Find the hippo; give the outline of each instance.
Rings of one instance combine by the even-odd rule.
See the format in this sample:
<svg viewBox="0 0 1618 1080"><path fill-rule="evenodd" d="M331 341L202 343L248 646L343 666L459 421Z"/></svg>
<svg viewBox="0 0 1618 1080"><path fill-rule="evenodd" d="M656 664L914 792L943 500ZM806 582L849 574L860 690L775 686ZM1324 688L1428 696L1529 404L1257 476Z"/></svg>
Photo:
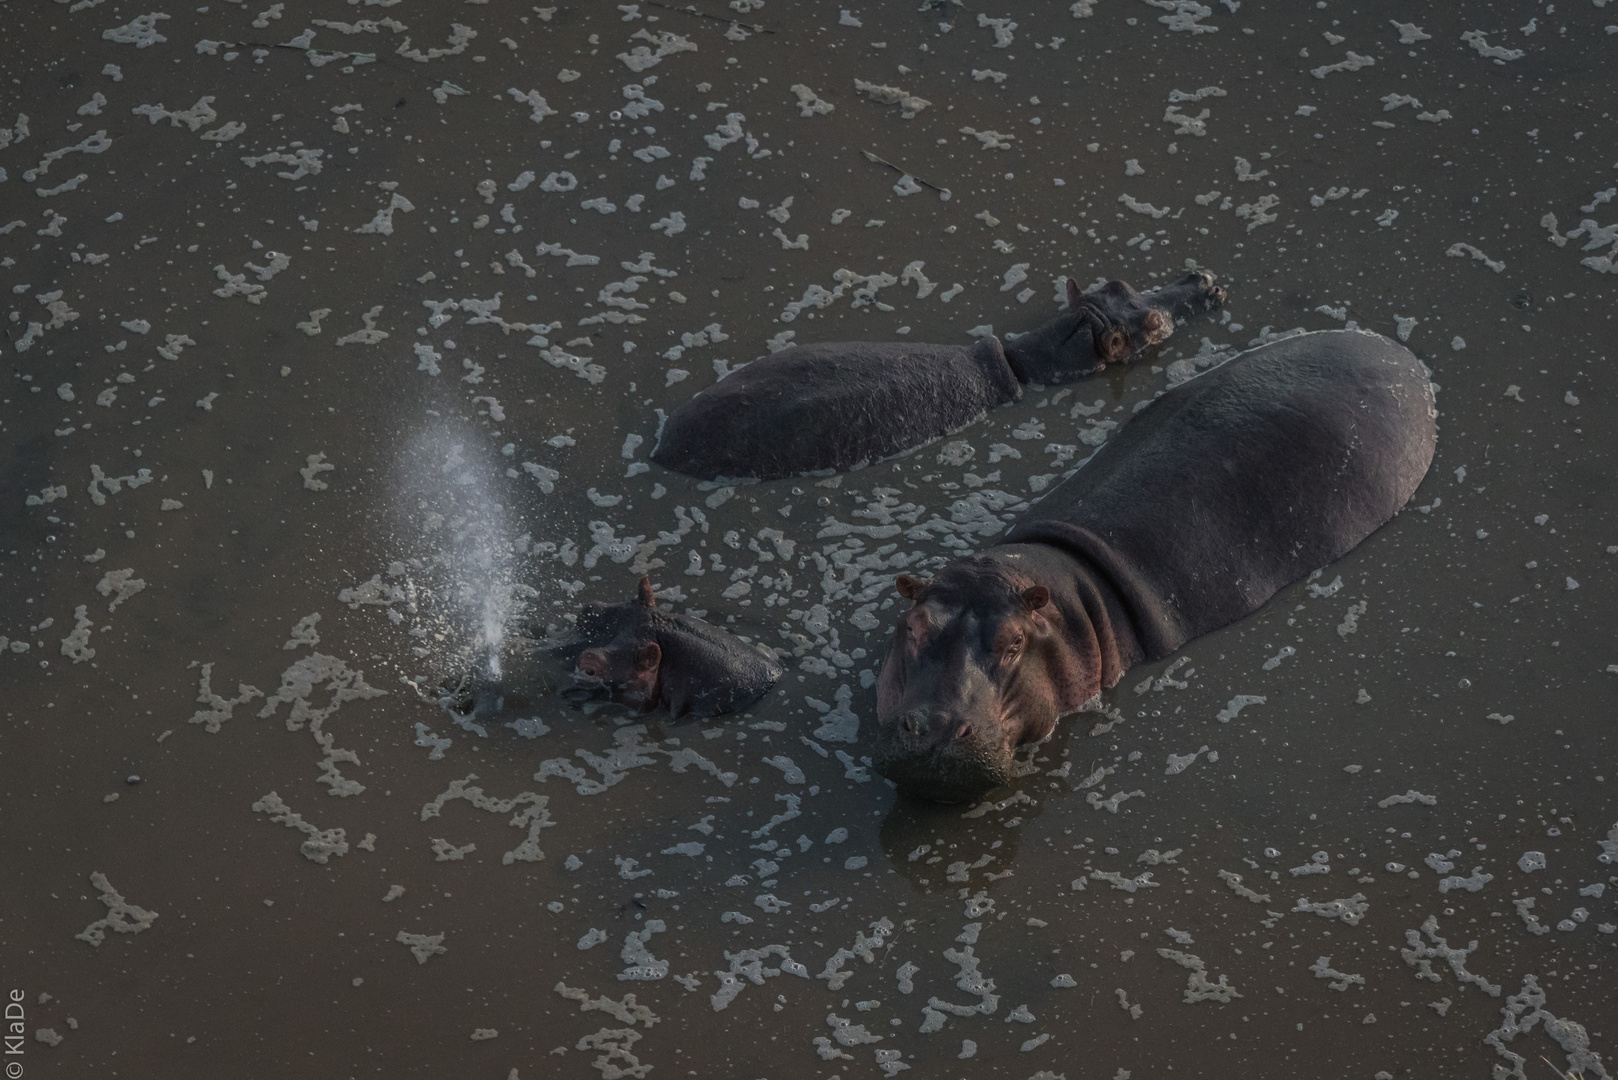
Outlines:
<svg viewBox="0 0 1618 1080"><path fill-rule="evenodd" d="M1050 491L994 547L948 564L927 581L901 574L895 588L911 605L898 616L894 639L877 680L875 768L907 794L942 802L969 802L1009 780L1015 748L1049 738L1057 722L1115 684L1132 665L1165 657L1190 640L1248 616L1281 589L1344 555L1392 518L1409 500L1429 468L1436 445L1436 407L1428 370L1413 354L1385 337L1359 329L1299 334L1255 348L1163 394L1143 409L1070 478Z"/></svg>
<svg viewBox="0 0 1618 1080"><path fill-rule="evenodd" d="M843 471L907 451L960 430L997 406L1019 400L1024 383L1055 384L1089 375L1169 337L1178 320L1217 307L1226 295L1206 271L1195 271L1144 295L1120 280L1084 294L1072 279L1067 280L1067 311L1010 343L991 336L963 346L898 343L824 343L794 347L753 362L700 393L666 419L650 457L660 466L705 480L754 478L765 480L824 470Z"/></svg>
<svg viewBox="0 0 1618 1080"><path fill-rule="evenodd" d="M644 713L665 705L674 719L711 717L745 709L769 691L784 671L775 657L700 619L658 609L650 577L642 576L635 599L615 605L587 604L577 620L582 640L553 650L553 655L574 663L577 684Z"/></svg>

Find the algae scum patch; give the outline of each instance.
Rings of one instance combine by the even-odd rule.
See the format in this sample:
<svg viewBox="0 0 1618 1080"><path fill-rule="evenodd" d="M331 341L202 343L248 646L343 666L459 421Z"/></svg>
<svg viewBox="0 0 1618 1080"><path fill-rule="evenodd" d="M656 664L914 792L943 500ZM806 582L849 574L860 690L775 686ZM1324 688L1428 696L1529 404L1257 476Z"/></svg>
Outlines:
<svg viewBox="0 0 1618 1080"><path fill-rule="evenodd" d="M74 1075L857 1076L1425 1075L1528 1078L1543 1062L1590 1079L1613 1071L1618 918L1618 756L1608 724L1617 683L1611 360L1618 229L1614 7L1577 0L1512 13L1172 0L816 8L770 0L590 5L224 3L151 12L89 1L14 12L1 108L0 672L14 897L0 942L35 1067ZM986 547L1159 393L1278 336L1349 325L1397 337L1432 369L1440 406L1438 459L1408 509L1352 553L1234 625L1134 673L1017 760L1015 783L969 809L904 804L871 769L875 681L900 602L892 582ZM917 451L841 475L698 483L652 463L663 417L740 367L793 346L848 339L966 345L1047 323L1074 281L1159 284L1208 268L1230 299L1125 366L1023 398ZM787 674L746 713L693 724L565 698L570 673L549 653L584 602L619 603L648 574L658 601L776 652ZM443 682L494 666L519 692L494 716L440 708Z"/></svg>

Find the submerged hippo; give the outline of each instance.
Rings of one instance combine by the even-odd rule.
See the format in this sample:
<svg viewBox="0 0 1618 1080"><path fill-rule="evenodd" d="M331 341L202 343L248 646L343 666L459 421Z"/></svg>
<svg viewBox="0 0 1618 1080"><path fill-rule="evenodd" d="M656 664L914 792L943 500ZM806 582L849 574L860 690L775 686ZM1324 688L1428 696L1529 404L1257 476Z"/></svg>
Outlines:
<svg viewBox="0 0 1618 1080"><path fill-rule="evenodd" d="M1424 365L1397 343L1367 331L1334 331L1299 335L1254 349L1158 397L1073 476L1050 492L994 548L948 565L929 581L899 576L896 588L908 600L877 684L876 769L906 792L942 802L970 801L1008 780L1014 748L1048 738L1057 721L1116 683L1132 664L1164 657L1189 640L1234 622L1263 605L1277 591L1349 551L1402 509L1428 470L1437 440L1433 389Z"/></svg>
<svg viewBox="0 0 1618 1080"><path fill-rule="evenodd" d="M675 718L708 717L745 709L768 692L784 671L777 661L732 634L691 616L658 610L649 577L641 577L636 598L616 605L588 604L577 621L582 640L554 650L554 655L575 662L575 680L582 686L602 691L611 699L646 713L664 705Z"/></svg>
<svg viewBox="0 0 1618 1080"><path fill-rule="evenodd" d="M1196 271L1145 295L1116 280L1087 295L1068 279L1068 309L1051 321L1007 344L992 336L964 346L897 343L826 343L794 347L750 364L693 397L666 420L650 458L664 467L703 479L730 478L772 479L819 470L844 470L906 451L951 433L982 417L989 409L1021 398L1022 383L1055 384L1088 375L1172 335L1175 321L1221 305L1226 294L1207 272Z"/></svg>

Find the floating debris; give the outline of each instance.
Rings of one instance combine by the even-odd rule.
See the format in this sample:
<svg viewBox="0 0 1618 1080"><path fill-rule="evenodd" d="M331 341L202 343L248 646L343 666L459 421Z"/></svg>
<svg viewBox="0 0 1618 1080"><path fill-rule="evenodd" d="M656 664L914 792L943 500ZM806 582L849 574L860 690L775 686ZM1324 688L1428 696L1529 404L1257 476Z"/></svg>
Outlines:
<svg viewBox="0 0 1618 1080"><path fill-rule="evenodd" d="M1292 911L1297 912L1309 912L1325 918L1336 918L1348 925L1356 926L1369 908L1366 896L1356 892L1352 897L1313 904L1305 898L1300 898Z"/></svg>
<svg viewBox="0 0 1618 1080"><path fill-rule="evenodd" d="M1350 985L1365 986L1364 976L1356 974L1347 974L1330 968L1331 956L1320 956L1309 969L1319 979L1330 979L1329 990L1345 992Z"/></svg>
<svg viewBox="0 0 1618 1080"><path fill-rule="evenodd" d="M1441 977L1432 967L1432 960L1437 959L1447 962L1459 982L1473 984L1492 996L1499 997L1502 989L1466 969L1466 961L1478 948L1478 940L1470 941L1466 949L1456 949L1448 945L1445 939L1438 935L1437 917L1428 916L1419 930L1406 930L1405 935L1408 947L1399 951L1406 964L1416 969L1416 977L1440 983ZM1424 932L1429 940L1424 943L1420 938Z"/></svg>
<svg viewBox="0 0 1618 1080"><path fill-rule="evenodd" d="M1426 795L1412 788L1402 795L1391 795L1381 800L1376 804L1380 808L1385 809L1397 804L1408 804L1417 803L1428 806L1437 805L1437 796Z"/></svg>
<svg viewBox="0 0 1618 1080"><path fill-rule="evenodd" d="M1189 1005L1209 1000L1225 1003L1244 996L1227 983L1226 976L1221 974L1216 983L1208 981L1206 964L1197 956L1176 950L1159 948L1156 953L1161 957L1172 961L1191 972L1182 1000Z"/></svg>
<svg viewBox="0 0 1618 1080"><path fill-rule="evenodd" d="M75 938L96 947L101 945L108 930L121 934L137 934L149 929L159 916L157 913L129 903L110 883L106 876L98 871L91 874L89 880L99 894L99 899L108 910L104 917L87 925Z"/></svg>

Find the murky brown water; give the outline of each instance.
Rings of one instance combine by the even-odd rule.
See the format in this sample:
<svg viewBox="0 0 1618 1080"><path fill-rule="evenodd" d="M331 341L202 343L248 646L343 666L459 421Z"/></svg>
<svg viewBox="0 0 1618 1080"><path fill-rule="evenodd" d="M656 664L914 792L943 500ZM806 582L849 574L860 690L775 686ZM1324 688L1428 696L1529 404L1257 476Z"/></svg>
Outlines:
<svg viewBox="0 0 1618 1080"><path fill-rule="evenodd" d="M1523 6L1141 2L973 6L704 3L708 19L659 5L308 4L173 9L141 48L138 8L106 2L9 10L0 121L27 114L0 151L0 269L10 318L0 413L0 611L6 882L0 972L24 1005L16 1076L834 1076L1235 1075L1550 1076L1543 1061L1606 1077L1618 1031L1618 838L1612 392L1618 11L1584 2ZM1122 681L1098 715L1070 717L1019 784L971 813L903 804L862 766L895 575L976 549L1199 355L1230 355L1267 333L1357 324L1393 335L1399 316L1442 389L1439 454L1411 512L1252 617ZM970 327L1025 331L1049 315L1060 276L1153 282L1194 259L1228 282L1231 304L1130 367L1002 409L950 442L840 478L716 489L640 467L664 411L778 338L965 341ZM512 596L525 622L555 626L584 599L625 599L643 568L683 607L792 653L790 674L748 716L678 727L567 706L554 662L536 660L533 702L481 737L414 693L478 651L485 599ZM912 119L855 91L855 79L899 88L928 102ZM281 44L311 29L316 48L372 52L319 65ZM106 931L94 873L138 910ZM838 298L783 322L787 304L843 281ZM434 800L474 774L481 801ZM914 194L867 150L934 186Z"/></svg>

